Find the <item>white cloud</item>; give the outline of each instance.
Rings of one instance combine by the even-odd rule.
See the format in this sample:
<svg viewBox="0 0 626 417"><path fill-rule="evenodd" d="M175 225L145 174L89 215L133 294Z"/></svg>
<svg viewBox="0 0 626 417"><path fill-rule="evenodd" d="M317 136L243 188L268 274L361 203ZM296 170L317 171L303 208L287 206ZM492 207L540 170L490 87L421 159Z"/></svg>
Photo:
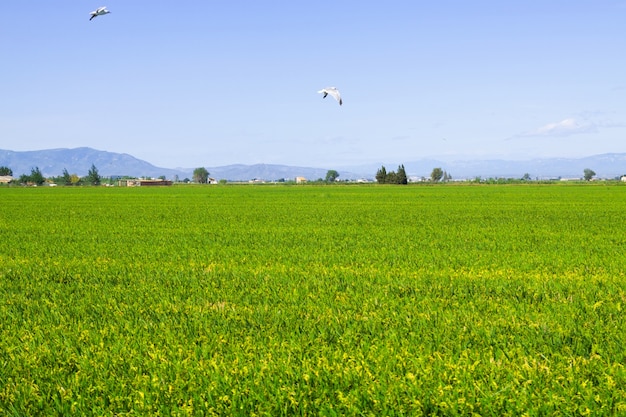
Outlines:
<svg viewBox="0 0 626 417"><path fill-rule="evenodd" d="M569 136L579 134L590 133L597 132L597 127L595 124L588 122L580 123L574 118L568 118L558 122L550 123L528 132L518 135L522 137L539 136Z"/></svg>

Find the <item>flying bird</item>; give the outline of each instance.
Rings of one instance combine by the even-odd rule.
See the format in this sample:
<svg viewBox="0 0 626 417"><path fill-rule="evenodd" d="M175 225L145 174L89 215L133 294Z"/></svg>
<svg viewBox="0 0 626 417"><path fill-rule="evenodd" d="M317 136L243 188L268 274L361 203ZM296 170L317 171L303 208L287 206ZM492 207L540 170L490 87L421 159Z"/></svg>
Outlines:
<svg viewBox="0 0 626 417"><path fill-rule="evenodd" d="M336 99L340 106L341 104L342 106L342 100L339 91L334 87L327 87L317 92L319 93L323 93L323 98L325 98L329 95Z"/></svg>
<svg viewBox="0 0 626 417"><path fill-rule="evenodd" d="M90 16L90 21L96 17L110 13L111 12L106 9L106 6L105 6L97 8L95 11L90 12L91 18Z"/></svg>

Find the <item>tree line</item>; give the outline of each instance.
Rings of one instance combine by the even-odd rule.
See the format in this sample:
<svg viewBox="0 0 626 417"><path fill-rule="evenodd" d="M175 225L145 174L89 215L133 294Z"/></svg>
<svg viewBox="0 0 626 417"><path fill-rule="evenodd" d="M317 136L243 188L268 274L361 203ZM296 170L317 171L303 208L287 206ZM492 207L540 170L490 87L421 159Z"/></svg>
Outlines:
<svg viewBox="0 0 626 417"><path fill-rule="evenodd" d="M404 165L400 164L397 171L387 171L384 165L378 170L375 177L377 182L380 184L408 184L408 179ZM430 178L432 182L437 182L450 180L452 178L450 174L440 168L434 168L431 174Z"/></svg>
<svg viewBox="0 0 626 417"><path fill-rule="evenodd" d="M399 165L397 172L393 171L387 171L384 165L377 171L375 178L379 184L407 184L408 180L404 166L405 165Z"/></svg>
<svg viewBox="0 0 626 417"><path fill-rule="evenodd" d="M48 178L49 181L60 184L69 186L82 185L101 185L102 179L97 169L93 163L90 169L85 177L80 177L76 174L70 174L65 168L61 176ZM379 184L408 184L408 179L404 165L400 164L397 171L387 171L384 165L377 171L375 178ZM41 185L45 183L46 179L41 172L38 166L31 169L30 175L26 174L22 174L17 181L22 184L30 184ZM430 180L434 182L448 181L453 177L440 167L436 167L431 171ZM202 184L208 183L210 173L203 167L193 170L193 178L194 182ZM340 174L335 170L328 170L325 179L319 179L318 182L334 183ZM583 173L583 177L585 181L590 181L596 174L593 170L586 168ZM14 172L8 167L4 166L0 166L0 176L12 176ZM528 181L531 179L530 174L526 173L521 180ZM184 182L190 182L186 178ZM161 178L165 179L164 175Z"/></svg>
<svg viewBox="0 0 626 417"><path fill-rule="evenodd" d="M96 186L102 184L103 178L93 163L86 176L81 177L74 173L70 174L65 168L60 176L54 176L46 178L41 171L39 167L32 168L30 174L23 174L13 181L22 184L42 185L47 182L52 183L69 186L86 185L92 185ZM209 178L209 172L204 168L196 168L193 174L194 181L198 183L207 183ZM0 176L13 176L13 170L6 166L0 166ZM160 179L165 179L165 176L161 176ZM190 182L186 178L184 182Z"/></svg>
<svg viewBox="0 0 626 417"><path fill-rule="evenodd" d="M384 165L377 171L375 178L379 184L407 184L408 182L407 176L405 170L404 165L399 165L397 172L393 171L388 172ZM452 179L451 175L439 167L437 167L432 170L430 177L430 182L446 182ZM583 179L586 181L591 181L596 174L592 169L586 168L583 172ZM523 181L528 181L531 179L530 174L526 173L521 179Z"/></svg>
<svg viewBox="0 0 626 417"><path fill-rule="evenodd" d="M64 168L62 175L57 177L52 177L46 178L38 167L31 168L31 174L22 174L16 181L22 184L26 184L43 185L48 180L51 182L69 186L78 185L101 185L102 178L97 169L93 163L86 176L80 177L76 174L71 174ZM0 169L0 176L12 176L13 172L9 167L1 166Z"/></svg>

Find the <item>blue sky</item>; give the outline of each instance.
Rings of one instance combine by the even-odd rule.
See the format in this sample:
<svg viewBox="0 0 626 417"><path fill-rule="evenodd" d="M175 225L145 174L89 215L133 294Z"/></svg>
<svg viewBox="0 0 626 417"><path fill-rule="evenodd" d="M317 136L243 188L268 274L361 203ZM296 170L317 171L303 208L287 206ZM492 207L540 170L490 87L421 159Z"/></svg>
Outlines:
<svg viewBox="0 0 626 417"><path fill-rule="evenodd" d="M313 1L120 1L41 1L7 0L0 15L0 148L17 151L86 146L113 152L126 153L167 168L263 163L338 168L378 162L391 166L428 157L446 160L495 158L578 157L611 152L626 152L626 0L424 1L317 0ZM345 101L341 107L331 98L323 99L317 90L336 85ZM89 21L89 12L105 4L112 13Z"/></svg>

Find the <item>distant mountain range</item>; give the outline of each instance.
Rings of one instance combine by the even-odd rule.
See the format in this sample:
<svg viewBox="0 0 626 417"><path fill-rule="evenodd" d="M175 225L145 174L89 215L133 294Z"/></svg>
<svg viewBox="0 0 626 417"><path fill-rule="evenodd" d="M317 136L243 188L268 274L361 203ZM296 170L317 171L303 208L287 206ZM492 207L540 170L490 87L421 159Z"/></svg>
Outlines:
<svg viewBox="0 0 626 417"><path fill-rule="evenodd" d="M25 174L30 174L33 168L37 167L45 177L60 176L66 168L70 174L86 176L93 164L97 169L99 174L104 177L121 176L157 178L163 176L173 180L176 176L181 180L192 177L195 168L166 168L158 167L130 155L97 150L86 147L68 149L64 148L32 151L20 151L0 150L0 166L7 166L12 170L15 177ZM281 179L292 180L300 176L312 180L325 177L328 169L318 168L263 164L247 165L235 164L221 167L205 167L209 172L211 177L218 180L223 179L231 181L247 181L257 179L272 181ZM358 174L337 170L342 178L360 178Z"/></svg>
<svg viewBox="0 0 626 417"><path fill-rule="evenodd" d="M579 158L548 158L516 161L504 160L474 160L445 162L434 159L423 159L415 161L402 162L408 175L415 177L429 177L433 168L439 167L457 179L481 177L486 178L520 178L528 173L533 178L579 178L583 176L584 169L589 168L596 172L598 178L613 178L626 174L626 153L612 153ZM33 151L20 151L0 150L0 166L10 167L16 177L25 174L30 174L33 168L38 167L45 177L60 176L65 168L71 174L86 176L92 165L96 167L100 175L105 177L118 176L147 177L155 178L163 176L169 179L180 178L192 178L194 168L179 168L175 169L158 167L130 155L97 150L91 148L83 147L71 149L53 149ZM237 164L225 166L206 167L212 178L233 181L247 181L255 179L271 181L282 179L292 180L299 176L312 180L325 178L328 168L320 168L265 164L244 165ZM339 172L341 179L374 178L377 170L384 165L388 171L397 170L397 164L379 164L332 168Z"/></svg>
<svg viewBox="0 0 626 417"><path fill-rule="evenodd" d="M38 167L45 177L61 176L65 168L71 174L75 174L85 177L93 165L97 168L100 175L107 177L118 175L123 176L135 176L158 177L164 175L169 178L178 175L182 178L191 174L186 172L173 169L159 168L147 162L138 159L130 155L97 150L86 147L67 149L63 148L32 151L20 151L0 150L0 166L8 166L16 177L25 174L30 174L33 168Z"/></svg>
<svg viewBox="0 0 626 417"><path fill-rule="evenodd" d="M584 170L588 168L596 172L596 178L614 178L626 174L626 153L609 153L580 158L539 158L527 160L460 160L449 162L425 159L404 164L407 173L420 176L429 177L433 168L440 167L456 179L480 177L484 179L489 178L521 178L528 173L532 179L563 178L582 178Z"/></svg>

